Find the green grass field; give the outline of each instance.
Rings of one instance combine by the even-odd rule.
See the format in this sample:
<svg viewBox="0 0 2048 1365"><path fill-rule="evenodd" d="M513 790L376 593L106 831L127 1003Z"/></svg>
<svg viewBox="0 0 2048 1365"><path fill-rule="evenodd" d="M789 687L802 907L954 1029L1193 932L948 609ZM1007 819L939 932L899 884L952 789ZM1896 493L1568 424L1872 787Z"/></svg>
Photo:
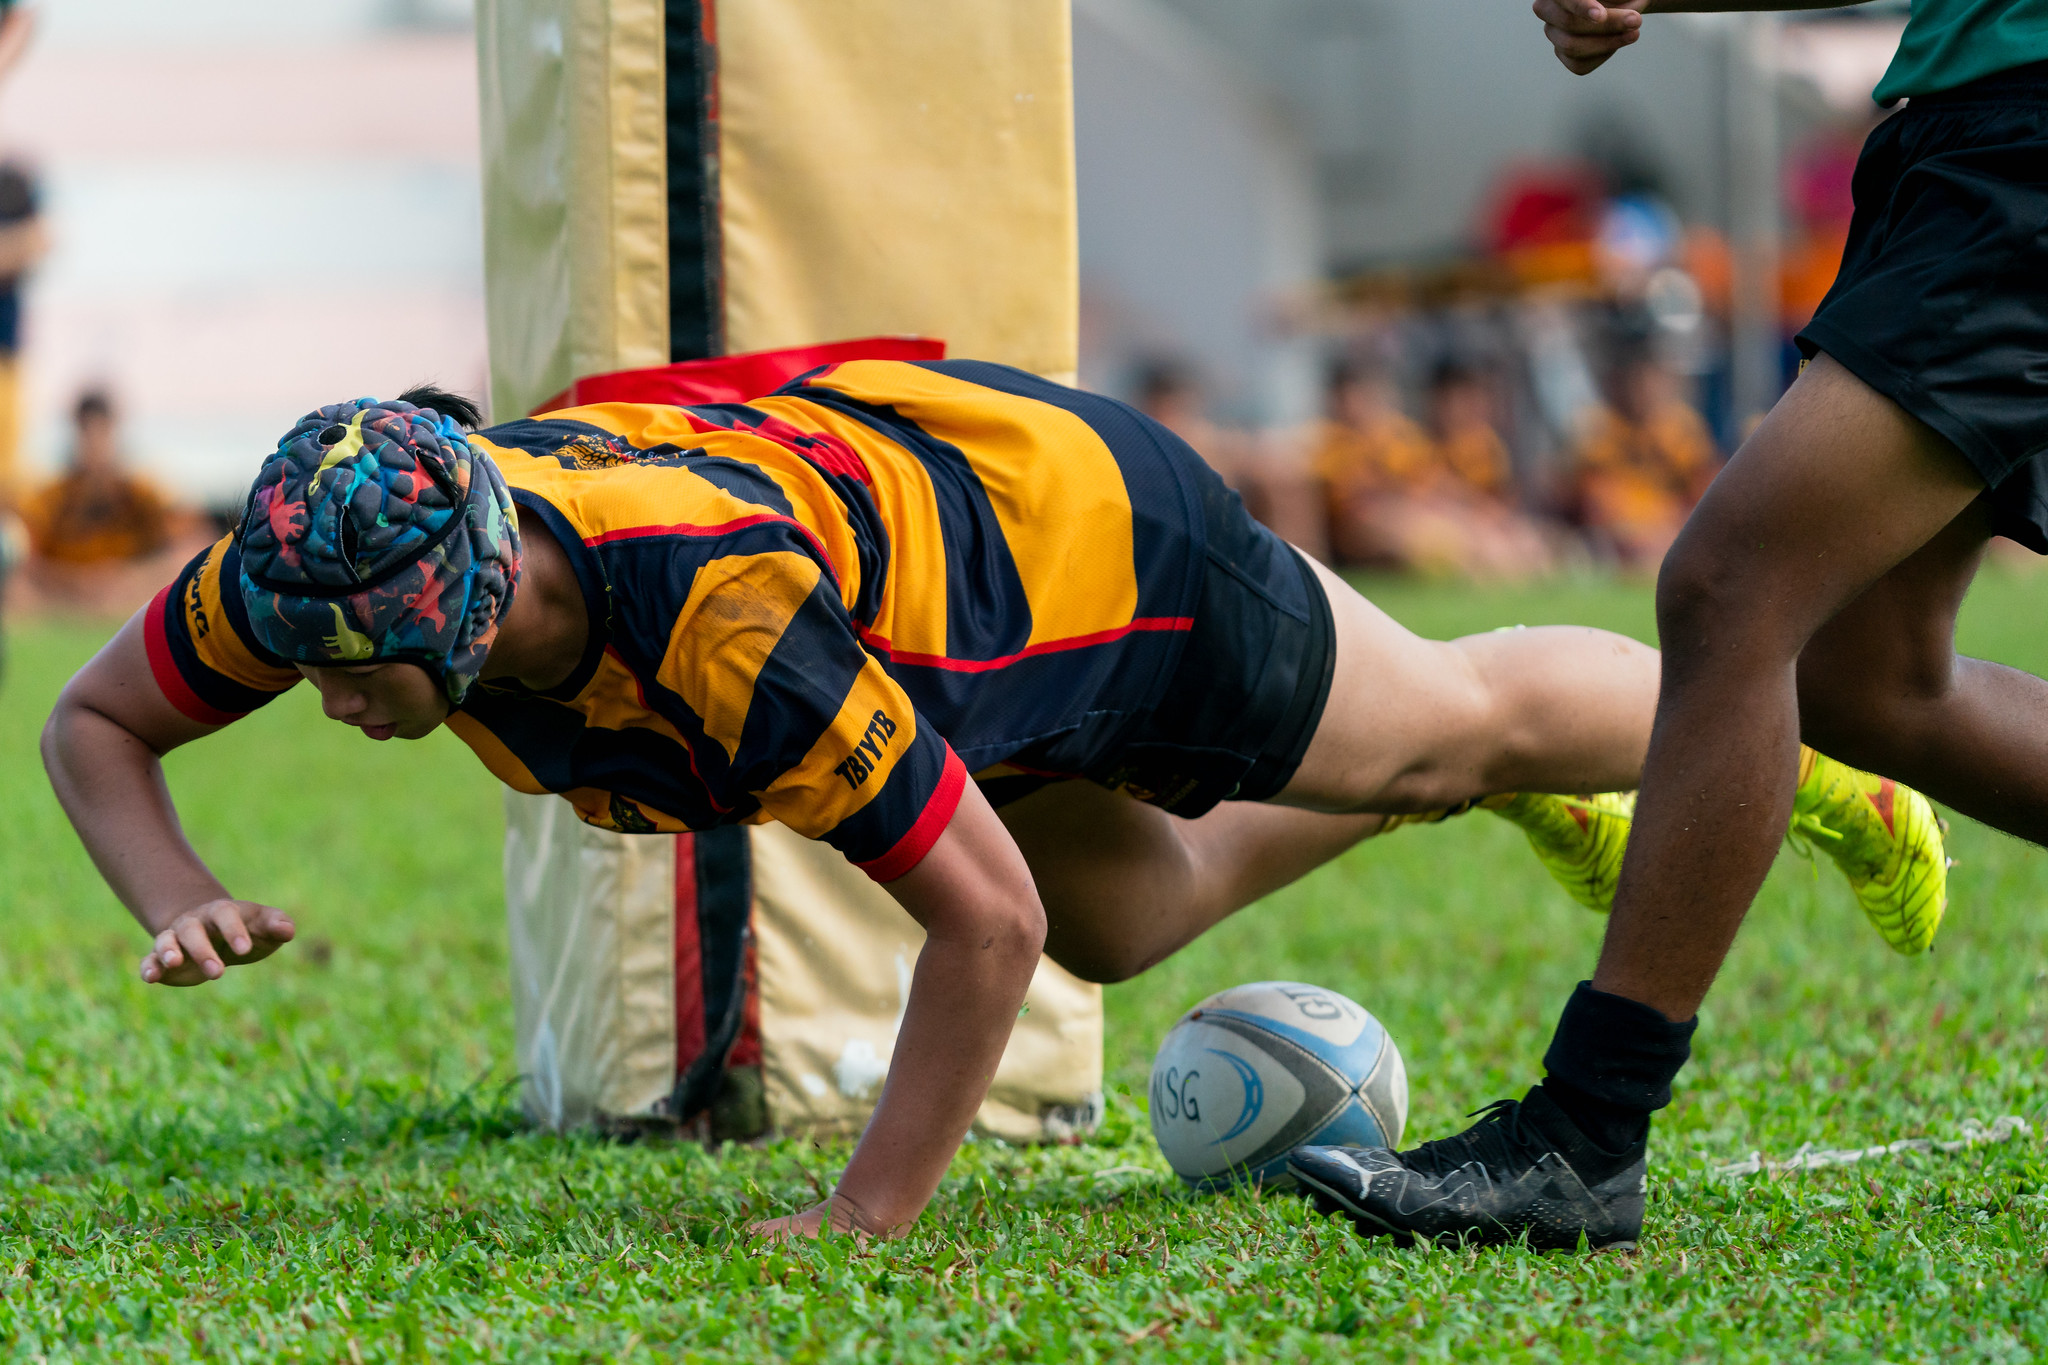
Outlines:
<svg viewBox="0 0 2048 1365"><path fill-rule="evenodd" d="M1594 957L1601 925L1549 885L1513 829L1484 815L1389 836L1250 911L1140 981L1109 991L1111 1110L1096 1141L1051 1151L972 1144L912 1237L886 1246L765 1250L738 1237L742 1219L806 1205L833 1178L845 1148L787 1141L759 1150L545 1138L524 1131L516 1107L498 871L500 820L493 782L445 733L421 745L373 745L325 721L300 693L169 763L192 837L237 892L293 908L302 937L276 959L199 990L144 988L134 973L145 940L97 879L44 783L33 741L57 688L106 630L33 624L14 631L0 715L0 1342L13 1359L597 1360L1256 1359L2039 1359L2048 1352L2048 1162L2043 1153L2048 865L2040 852L1957 821L1951 922L1932 957L1903 961L1881 946L1832 872L1783 858L1706 1009L1693 1064L1654 1135L1650 1230L1640 1252L1592 1257L1406 1250L1364 1241L1285 1196L1188 1197L1164 1170L1142 1112L1149 1057L1170 1020L1200 995L1247 978L1306 978L1352 994L1385 1019L1406 1053L1415 1098L1409 1140L1454 1132L1465 1110L1528 1084L1557 1008ZM1579 620L1647 634L1647 591L1591 582L1510 593L1382 584L1378 598L1416 629L1443 635L1517 621ZM1965 1119L2022 1114L2038 1135L1949 1155L1908 1155L1845 1169L1724 1183L1710 1169L1750 1154L1956 1135ZM1991 578L1970 602L1963 644L1990 657L2048 669L2048 579Z"/></svg>

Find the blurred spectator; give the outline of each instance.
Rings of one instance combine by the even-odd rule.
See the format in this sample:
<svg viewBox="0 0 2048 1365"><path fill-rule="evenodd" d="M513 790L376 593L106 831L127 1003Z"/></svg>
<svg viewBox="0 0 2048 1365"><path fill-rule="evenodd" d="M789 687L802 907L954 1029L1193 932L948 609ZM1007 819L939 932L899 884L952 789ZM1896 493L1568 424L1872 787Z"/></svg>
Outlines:
<svg viewBox="0 0 2048 1365"><path fill-rule="evenodd" d="M1441 362L1431 374L1428 389L1428 417L1430 432L1436 444L1440 482L1456 495L1467 498L1499 499L1511 494L1509 452L1495 424L1494 395L1488 377L1472 366L1452 358Z"/></svg>
<svg viewBox="0 0 2048 1365"><path fill-rule="evenodd" d="M1609 382L1608 404L1589 415L1576 448L1576 503L1579 522L1596 545L1627 570L1654 573L1691 509L1718 469L1719 457L1703 417L1684 399L1682 381L1652 343L1646 328L1631 327L1618 340Z"/></svg>
<svg viewBox="0 0 2048 1365"><path fill-rule="evenodd" d="M1334 524L1342 524L1351 505L1377 496L1423 491L1433 478L1435 461L1429 435L1401 409L1397 387L1383 370L1343 360L1331 369L1328 393L1328 409L1315 459L1316 473L1324 482ZM1341 536L1337 538L1340 556L1345 556Z"/></svg>
<svg viewBox="0 0 2048 1365"><path fill-rule="evenodd" d="M1191 368L1173 360L1154 360L1142 369L1137 387L1139 408L1187 442L1243 499L1250 514L1281 537L1315 558L1328 558L1323 498L1300 440L1286 433L1252 434L1220 427L1207 416L1202 388Z"/></svg>
<svg viewBox="0 0 2048 1365"><path fill-rule="evenodd" d="M1781 261L1782 324L1788 384L1797 373L1798 353L1791 339L1809 321L1835 280L1845 250L1853 211L1852 181L1854 168L1870 126L1868 122L1823 129L1792 157L1786 172L1785 197L1792 221Z"/></svg>
<svg viewBox="0 0 2048 1365"><path fill-rule="evenodd" d="M9 582L27 537L14 508L18 499L20 410L18 363L20 320L20 284L24 275L44 254L47 244L38 213L33 180L20 167L0 162L0 607L4 607ZM34 15L6 0L0 0L0 78L4 78L23 57L33 30Z"/></svg>
<svg viewBox="0 0 2048 1365"><path fill-rule="evenodd" d="M112 401L103 390L90 390L79 398L74 410L75 443L68 472L30 498L22 508L36 558L51 564L73 566L110 565L144 558L165 548L170 538L168 507L151 484L122 470Z"/></svg>
<svg viewBox="0 0 2048 1365"><path fill-rule="evenodd" d="M1237 466L1242 463L1244 439L1240 433L1229 432L1208 419L1204 391L1192 368L1178 360L1155 358L1141 366L1136 387L1139 408L1192 446L1227 482L1233 482Z"/></svg>
<svg viewBox="0 0 2048 1365"><path fill-rule="evenodd" d="M1514 507L1507 450L1491 420L1492 396L1486 376L1459 362L1446 362L1431 376L1428 430L1402 412L1395 387L1386 374L1349 363L1332 370L1328 412L1315 462L1326 491L1332 545L1343 562L1442 576L1517 578L1548 571L1555 559L1543 530Z"/></svg>
<svg viewBox="0 0 2048 1365"><path fill-rule="evenodd" d="M21 291L25 275L46 251L47 241L38 211L36 185L25 168L11 162L0 162L0 509L10 505L19 498L19 445L21 420L19 396L19 354L21 335Z"/></svg>

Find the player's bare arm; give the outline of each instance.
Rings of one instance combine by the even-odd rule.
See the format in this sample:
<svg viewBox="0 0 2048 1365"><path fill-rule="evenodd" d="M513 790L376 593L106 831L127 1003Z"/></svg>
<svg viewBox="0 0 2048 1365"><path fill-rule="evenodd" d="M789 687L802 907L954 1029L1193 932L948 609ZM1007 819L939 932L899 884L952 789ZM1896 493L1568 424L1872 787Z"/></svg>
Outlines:
<svg viewBox="0 0 2048 1365"><path fill-rule="evenodd" d="M1760 12L1842 8L1860 4L1867 0L1627 0L1605 5L1596 0L1535 0L1532 10L1539 19L1560 63L1575 74L1589 74L1622 48L1640 41L1643 15L1665 13Z"/></svg>
<svg viewBox="0 0 2048 1365"><path fill-rule="evenodd" d="M263 960L293 938L292 918L272 906L234 898L185 840L161 767L162 754L221 728L192 720L169 703L147 666L143 613L139 613L67 684L43 732L42 753L54 790L103 878L155 941L140 965L144 981L173 986L197 985L221 977L228 966Z"/></svg>
<svg viewBox="0 0 2048 1365"><path fill-rule="evenodd" d="M766 1236L815 1235L824 1229L859 1235L888 1235L906 1230L929 1202L988 1091L1045 943L1047 921L1025 859L985 798L970 785L946 831L917 866L887 888L928 934L916 965L903 1021L879 1103L831 1199L799 1214L758 1224L752 1230Z"/></svg>

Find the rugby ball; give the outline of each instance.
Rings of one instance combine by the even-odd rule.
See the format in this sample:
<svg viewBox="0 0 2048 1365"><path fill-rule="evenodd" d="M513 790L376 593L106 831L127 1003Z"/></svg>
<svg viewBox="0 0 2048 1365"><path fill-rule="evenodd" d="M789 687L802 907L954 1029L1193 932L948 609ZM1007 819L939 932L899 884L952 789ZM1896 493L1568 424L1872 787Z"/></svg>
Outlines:
<svg viewBox="0 0 2048 1365"><path fill-rule="evenodd" d="M1192 1187L1211 1191L1246 1182L1284 1185L1287 1153L1305 1144L1398 1147L1405 1126L1408 1103L1405 1069L1399 1051L1383 1026L1366 1009L1337 992L1293 981L1244 984L1207 998L1188 1011L1168 1033L1153 1064L1148 1097L1151 1130L1170 1166Z"/></svg>

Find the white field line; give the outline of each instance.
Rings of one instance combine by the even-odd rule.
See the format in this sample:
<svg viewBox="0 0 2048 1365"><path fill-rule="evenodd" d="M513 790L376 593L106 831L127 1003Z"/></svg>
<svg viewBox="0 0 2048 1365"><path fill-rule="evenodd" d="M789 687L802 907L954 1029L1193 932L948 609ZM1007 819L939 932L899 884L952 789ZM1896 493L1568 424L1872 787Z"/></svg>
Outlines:
<svg viewBox="0 0 2048 1365"><path fill-rule="evenodd" d="M1811 1142L1802 1145L1792 1156L1783 1160L1765 1160L1760 1152L1753 1152L1747 1159L1713 1169L1712 1176L1723 1180L1765 1173L1777 1173L1847 1165L1906 1152L1951 1152L1982 1144L1997 1143L2032 1132L2027 1121L2018 1116L2008 1115L1997 1118L1987 1125L1970 1118L1963 1121L1961 1138L1945 1141L1926 1139L1903 1139L1873 1147L1836 1149L1816 1148Z"/></svg>

